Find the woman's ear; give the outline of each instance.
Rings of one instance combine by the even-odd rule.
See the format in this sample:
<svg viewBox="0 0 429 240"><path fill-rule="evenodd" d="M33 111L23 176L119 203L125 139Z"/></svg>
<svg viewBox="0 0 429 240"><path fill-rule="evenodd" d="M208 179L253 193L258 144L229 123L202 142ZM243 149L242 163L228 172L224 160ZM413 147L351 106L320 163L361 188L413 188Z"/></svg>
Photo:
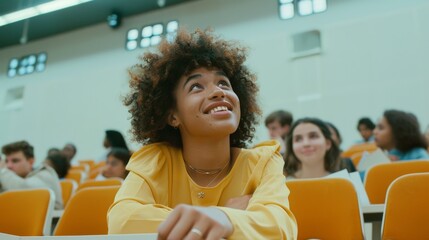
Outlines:
<svg viewBox="0 0 429 240"><path fill-rule="evenodd" d="M332 146L332 141L328 139L326 139L326 151L330 150Z"/></svg>
<svg viewBox="0 0 429 240"><path fill-rule="evenodd" d="M170 113L168 117L168 124L173 127L176 128L180 125L180 122L175 112L174 111L170 111Z"/></svg>

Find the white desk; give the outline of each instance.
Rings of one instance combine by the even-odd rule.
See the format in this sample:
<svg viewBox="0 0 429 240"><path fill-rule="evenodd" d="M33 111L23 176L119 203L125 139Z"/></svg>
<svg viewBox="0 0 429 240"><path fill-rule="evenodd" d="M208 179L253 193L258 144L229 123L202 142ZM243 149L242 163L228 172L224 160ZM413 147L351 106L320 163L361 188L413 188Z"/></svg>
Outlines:
<svg viewBox="0 0 429 240"><path fill-rule="evenodd" d="M52 216L52 218L60 218L63 214L64 210L54 210Z"/></svg>
<svg viewBox="0 0 429 240"><path fill-rule="evenodd" d="M362 206L362 212L364 216L364 222L372 222L381 221L383 216L384 208L385 205L383 204L372 204L370 205Z"/></svg>
<svg viewBox="0 0 429 240"><path fill-rule="evenodd" d="M365 223L371 223L372 225L372 240L377 240L381 239L381 226L384 210L385 205L383 204L372 204L370 205L362 206L362 211Z"/></svg>
<svg viewBox="0 0 429 240"><path fill-rule="evenodd" d="M157 234L134 234L112 235L93 235L81 236L83 235L75 236L28 236L24 237L0 233L0 240L27 240L25 239L34 240L81 240L79 239L86 240L141 240L156 240L157 238Z"/></svg>

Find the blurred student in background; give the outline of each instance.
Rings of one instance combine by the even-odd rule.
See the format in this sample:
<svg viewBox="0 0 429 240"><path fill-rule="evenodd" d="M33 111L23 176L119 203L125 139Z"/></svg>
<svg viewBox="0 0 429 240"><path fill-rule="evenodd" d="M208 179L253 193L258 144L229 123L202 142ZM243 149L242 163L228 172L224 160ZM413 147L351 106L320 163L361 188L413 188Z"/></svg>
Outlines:
<svg viewBox="0 0 429 240"><path fill-rule="evenodd" d="M427 144L426 140L420 131L420 126L415 115L403 111L395 110L388 110L384 112L383 116L379 121L374 132L376 145L387 152L391 161L402 160L429 159L429 155L427 151Z"/></svg>
<svg viewBox="0 0 429 240"><path fill-rule="evenodd" d="M341 147L342 139L340 132L333 124L329 122L325 122L327 125L330 131L332 140L338 147L340 151L340 155L342 151ZM341 168L344 168L348 170L348 172L355 172L356 170L356 168L350 158L341 158Z"/></svg>
<svg viewBox="0 0 429 240"><path fill-rule="evenodd" d="M100 156L97 160L98 162L103 161L105 161L112 148L120 148L125 149L129 151L128 147L125 140L123 136L119 131L113 130L106 130L105 133L105 137L103 142L103 146L106 148L106 152Z"/></svg>
<svg viewBox="0 0 429 240"><path fill-rule="evenodd" d="M286 137L288 133L293 121L293 117L291 113L287 111L282 110L278 110L278 111L273 112L266 117L265 121L265 125L269 132L270 138L278 141L279 142L281 147L280 152L283 156L285 154L286 150Z"/></svg>
<svg viewBox="0 0 429 240"><path fill-rule="evenodd" d="M67 158L63 154L59 153L53 153L55 154L48 155L45 160L45 164L51 167L55 170L57 174L60 179L64 179L68 172L71 166L70 163Z"/></svg>
<svg viewBox="0 0 429 240"><path fill-rule="evenodd" d="M357 129L362 137L362 139L356 142L359 143L367 143L372 142L374 141L374 137L373 132L375 128L375 125L370 118L365 117L358 120Z"/></svg>
<svg viewBox="0 0 429 240"><path fill-rule="evenodd" d="M296 121L292 126L287 139L287 148L288 150L286 154L284 171L287 180L296 179L313 178L317 178L326 176L341 169L340 151L337 145L332 138L331 133L326 123L319 119L315 118L304 118Z"/></svg>
<svg viewBox="0 0 429 240"><path fill-rule="evenodd" d="M71 164L72 161L77 152L77 149L75 145L71 143L67 143L60 152L66 157L67 161Z"/></svg>
<svg viewBox="0 0 429 240"><path fill-rule="evenodd" d="M54 169L44 164L37 168L32 168L35 162L34 155L34 148L27 141L20 141L18 142L11 143L2 147L2 153L6 156L6 160L4 163L0 163L0 192L8 190L30 189L37 188L50 188L55 194L55 209L62 209L63 207L61 190L58 176Z"/></svg>
<svg viewBox="0 0 429 240"><path fill-rule="evenodd" d="M126 179L124 178L128 175L128 171L125 168L131 156L130 152L126 149L120 148L113 148L107 156L106 164L101 171L100 175L95 179L99 180L109 178L117 178Z"/></svg>

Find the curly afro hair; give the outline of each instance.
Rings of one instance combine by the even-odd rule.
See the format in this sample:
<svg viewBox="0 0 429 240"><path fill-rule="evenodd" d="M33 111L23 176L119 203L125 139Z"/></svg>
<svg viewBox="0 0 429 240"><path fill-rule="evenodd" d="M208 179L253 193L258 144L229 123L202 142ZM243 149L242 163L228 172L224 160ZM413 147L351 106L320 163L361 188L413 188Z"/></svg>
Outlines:
<svg viewBox="0 0 429 240"><path fill-rule="evenodd" d="M140 59L144 63L135 65L129 71L131 92L124 98L124 104L128 107L131 114L132 131L135 141L145 144L160 142L167 142L176 147L181 147L182 143L179 130L174 128L167 123L170 112L176 105L173 93L179 81L180 77L200 67L213 68L223 70L230 81L233 89L240 100L241 119L238 128L230 137L230 147L245 147L247 142L251 142L255 130L254 125L258 122L261 112L256 99L258 88L255 75L250 72L244 64L246 57L246 49L233 42L222 40L212 34L212 30L197 30L191 34L184 30L179 31L174 41L170 43L164 40L159 46L157 52L145 53Z"/></svg>

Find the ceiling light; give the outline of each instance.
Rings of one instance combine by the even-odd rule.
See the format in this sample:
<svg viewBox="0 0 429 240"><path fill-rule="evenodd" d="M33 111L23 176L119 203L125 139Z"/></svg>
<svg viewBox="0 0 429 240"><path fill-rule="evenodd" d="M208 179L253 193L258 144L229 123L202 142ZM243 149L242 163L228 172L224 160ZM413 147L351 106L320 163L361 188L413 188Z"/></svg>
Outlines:
<svg viewBox="0 0 429 240"><path fill-rule="evenodd" d="M176 32L178 28L178 21L172 21L168 22L166 29L168 30L166 31L170 33L172 32Z"/></svg>
<svg viewBox="0 0 429 240"><path fill-rule="evenodd" d="M6 25L15 22L34 17L43 14L63 9L69 7L88 2L93 0L55 0L46 3L16 11L11 13L0 16L0 26Z"/></svg>
<svg viewBox="0 0 429 240"><path fill-rule="evenodd" d="M110 14L107 18L107 22L110 27L114 29L119 27L121 23L121 16L117 13L114 12Z"/></svg>

